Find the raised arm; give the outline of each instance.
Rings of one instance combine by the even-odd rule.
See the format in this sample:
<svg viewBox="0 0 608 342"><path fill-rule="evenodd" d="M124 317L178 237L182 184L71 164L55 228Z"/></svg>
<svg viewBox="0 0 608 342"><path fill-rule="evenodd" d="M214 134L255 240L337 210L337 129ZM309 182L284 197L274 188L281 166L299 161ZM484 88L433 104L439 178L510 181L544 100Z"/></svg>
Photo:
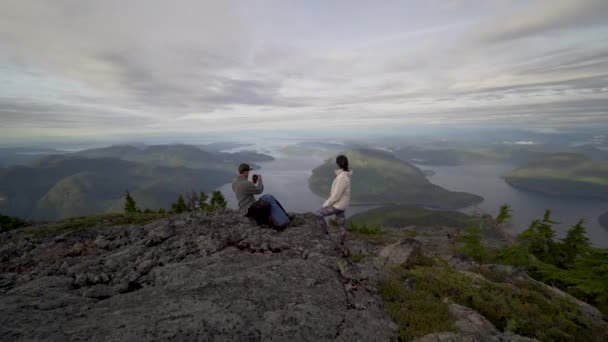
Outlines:
<svg viewBox="0 0 608 342"><path fill-rule="evenodd" d="M246 188L245 189L245 193L249 195L255 195L262 194L264 189L263 182L259 181L258 181L257 185L252 184L254 183L246 182L248 183Z"/></svg>

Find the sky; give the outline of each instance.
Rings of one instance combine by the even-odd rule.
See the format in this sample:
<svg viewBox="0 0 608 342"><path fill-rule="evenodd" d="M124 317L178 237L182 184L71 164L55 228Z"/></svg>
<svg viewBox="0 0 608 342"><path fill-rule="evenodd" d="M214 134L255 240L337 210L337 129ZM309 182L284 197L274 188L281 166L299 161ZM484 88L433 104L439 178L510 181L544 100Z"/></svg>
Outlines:
<svg viewBox="0 0 608 342"><path fill-rule="evenodd" d="M546 129L608 125L608 0L488 1L448 0L410 1L326 1L252 0L248 1L66 0L0 0L0 140L58 137L139 136L159 134L206 134L250 132L378 131L428 125L517 127Z"/></svg>

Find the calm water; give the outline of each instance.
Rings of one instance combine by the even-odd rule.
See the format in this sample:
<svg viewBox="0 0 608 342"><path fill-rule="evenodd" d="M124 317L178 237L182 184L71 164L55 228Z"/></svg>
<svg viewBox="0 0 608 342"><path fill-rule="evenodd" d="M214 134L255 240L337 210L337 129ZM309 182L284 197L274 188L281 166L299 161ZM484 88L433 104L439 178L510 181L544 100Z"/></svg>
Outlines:
<svg viewBox="0 0 608 342"><path fill-rule="evenodd" d="M577 222L579 218L585 218L588 235L594 245L608 247L608 230L601 227L598 222L598 217L608 209L608 201L550 197L514 189L504 182L501 176L509 173L514 167L510 165L476 165L472 166L459 166L441 167L419 166L422 170L431 170L435 173L428 178L436 184L453 191L465 191L483 196L485 200L477 206L463 209L464 212L481 211L495 215L501 204L510 204L513 210L513 226L512 230L514 234L525 229L533 219L542 217L546 208L553 209L553 219L563 223L555 227L559 237L563 236L569 227ZM254 172L264 175L265 193L275 195L288 211L299 212L311 212L317 210L325 200L312 193L308 187L308 181L313 169L325 161L320 156L289 156L275 155L276 161L257 163L263 168ZM237 208L237 202L229 183L218 188L224 193L231 208ZM373 208L372 206L353 206L347 212L348 216ZM356 169L353 176L356 177Z"/></svg>
<svg viewBox="0 0 608 342"><path fill-rule="evenodd" d="M608 247L608 230L599 225L598 217L608 210L608 201L590 200L571 198L559 198L546 196L515 189L508 185L501 177L514 169L512 165L475 165L471 166L456 166L442 167L418 166L424 170L431 170L436 173L429 178L432 182L449 190L470 192L483 196L485 200L475 207L467 208L462 211L468 212L479 210L495 215L502 204L510 204L513 210L513 234L525 229L534 218L542 218L545 208L551 208L554 220L563 223L555 227L559 237L563 236L569 227L576 223L580 218L584 218L590 240L594 245Z"/></svg>
<svg viewBox="0 0 608 342"><path fill-rule="evenodd" d="M323 163L324 159L320 157L293 157L279 156L275 161L258 163L263 169L250 172L263 175L265 189L264 193L274 195L281 203L287 211L296 212L314 212L322 205L325 199L318 196L310 191L308 184L308 179L312 173L312 169ZM225 195L228 202L229 207L236 209L238 205L230 184L225 184L218 189ZM347 217L374 207L370 206L353 206L347 210Z"/></svg>

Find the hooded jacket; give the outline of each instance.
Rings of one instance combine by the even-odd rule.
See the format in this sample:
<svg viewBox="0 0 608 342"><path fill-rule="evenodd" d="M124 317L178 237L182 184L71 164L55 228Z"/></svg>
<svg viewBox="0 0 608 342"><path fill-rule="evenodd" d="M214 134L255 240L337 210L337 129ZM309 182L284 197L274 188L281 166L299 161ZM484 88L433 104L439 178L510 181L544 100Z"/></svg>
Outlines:
<svg viewBox="0 0 608 342"><path fill-rule="evenodd" d="M323 205L323 207L333 207L339 210L344 210L348 207L350 203L351 193L351 182L352 170L346 171L341 169L335 171L336 177L332 184L330 197L327 199Z"/></svg>

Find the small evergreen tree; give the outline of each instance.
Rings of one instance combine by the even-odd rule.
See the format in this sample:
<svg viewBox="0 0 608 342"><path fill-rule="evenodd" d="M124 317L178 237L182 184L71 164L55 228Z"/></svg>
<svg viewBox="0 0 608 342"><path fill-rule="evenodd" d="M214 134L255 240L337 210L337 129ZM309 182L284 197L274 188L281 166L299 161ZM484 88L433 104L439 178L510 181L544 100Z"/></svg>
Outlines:
<svg viewBox="0 0 608 342"><path fill-rule="evenodd" d="M126 191L124 209L125 213L134 213L138 212L138 211L135 200L132 198L129 192L130 191Z"/></svg>
<svg viewBox="0 0 608 342"><path fill-rule="evenodd" d="M158 211L158 214L160 214L164 215L166 212L164 208L160 208Z"/></svg>
<svg viewBox="0 0 608 342"><path fill-rule="evenodd" d="M148 208L147 208L142 212L145 214L150 214L154 212L150 209Z"/></svg>
<svg viewBox="0 0 608 342"><path fill-rule="evenodd" d="M529 252L542 261L548 263L555 265L559 258L559 247L554 243L555 232L552 225L557 223L551 219L551 209L546 209L542 220L534 220L527 229L518 235L518 239L522 244L528 248Z"/></svg>
<svg viewBox="0 0 608 342"><path fill-rule="evenodd" d="M175 213L183 213L187 208L184 200L182 195L180 194L178 198L177 202L173 203L172 206L172 211Z"/></svg>
<svg viewBox="0 0 608 342"><path fill-rule="evenodd" d="M199 205L199 210L204 211L210 210L209 209L209 205L210 204L206 203L208 199L208 195L203 192L200 192L198 201L199 199L198 207Z"/></svg>
<svg viewBox="0 0 608 342"><path fill-rule="evenodd" d="M483 262L487 255L487 253L481 241L481 228L474 222L470 222L465 228L464 233L459 237L460 241L464 243L461 251L474 260L478 262Z"/></svg>
<svg viewBox="0 0 608 342"><path fill-rule="evenodd" d="M567 233L567 235L562 241L562 247L565 258L564 264L567 266L572 265L577 257L578 256L586 251L590 248L590 243L588 238L586 235L586 229L583 224L584 224L584 220L582 218L578 223L571 228Z"/></svg>
<svg viewBox="0 0 608 342"><path fill-rule="evenodd" d="M211 210L216 211L216 210L225 209L227 205L227 203L223 195L220 191L214 191L212 194L211 198L210 203Z"/></svg>
<svg viewBox="0 0 608 342"><path fill-rule="evenodd" d="M506 204L500 207L499 212L495 220L498 225L502 224L506 222L512 217L511 214L512 210L510 206Z"/></svg>

